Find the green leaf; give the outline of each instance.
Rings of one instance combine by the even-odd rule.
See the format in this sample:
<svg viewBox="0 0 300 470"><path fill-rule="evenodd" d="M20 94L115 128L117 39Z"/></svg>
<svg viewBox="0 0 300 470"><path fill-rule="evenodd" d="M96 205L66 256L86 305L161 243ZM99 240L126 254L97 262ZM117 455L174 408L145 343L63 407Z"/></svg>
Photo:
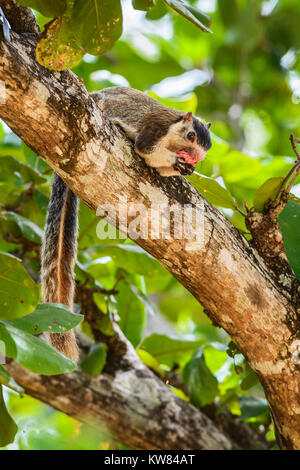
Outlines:
<svg viewBox="0 0 300 470"><path fill-rule="evenodd" d="M279 214L278 220L283 237L285 247L287 256L297 278L300 280L300 229L299 231L300 223L300 206L297 202L293 201L289 201L288 203L280 215Z"/></svg>
<svg viewBox="0 0 300 470"><path fill-rule="evenodd" d="M157 360L158 363L167 365L171 368L177 365L185 363L186 361L203 342L202 340L189 340L177 338L161 334L155 333L144 339L139 349L146 351Z"/></svg>
<svg viewBox="0 0 300 470"><path fill-rule="evenodd" d="M211 372L206 365L203 353L203 348L200 348L194 355L192 359L185 365L183 372L183 379L187 386L189 395L193 404L199 407L212 403L218 392L218 382L215 376Z"/></svg>
<svg viewBox="0 0 300 470"><path fill-rule="evenodd" d="M17 329L7 322L0 320L0 340L4 341L6 348L6 356L13 358L24 367L38 374L49 375L60 374L73 371L76 367L76 363L67 358L44 342L32 335L24 331Z"/></svg>
<svg viewBox="0 0 300 470"><path fill-rule="evenodd" d="M4 401L3 394L2 385L0 385L0 447L3 447L13 442L18 429L16 424L8 412Z"/></svg>
<svg viewBox="0 0 300 470"><path fill-rule="evenodd" d="M62 16L55 18L47 24L37 43L36 54L37 59L40 64L52 70L59 71L65 70L73 67L81 60L84 54L84 50L79 46L73 34L71 21L70 17L71 13L71 9L73 2L70 1L67 12Z"/></svg>
<svg viewBox="0 0 300 470"><path fill-rule="evenodd" d="M253 200L253 206L256 211L262 212L266 203L269 199L274 200L281 186L283 179L282 177L273 177L264 182L258 189L255 194Z"/></svg>
<svg viewBox="0 0 300 470"><path fill-rule="evenodd" d="M87 373L94 375L100 375L106 362L107 353L107 349L106 345L101 343L97 343L92 345L85 359L81 362L81 369Z"/></svg>
<svg viewBox="0 0 300 470"><path fill-rule="evenodd" d="M110 256L117 266L121 267L128 272L134 274L139 274L147 276L155 276L159 275L162 270L160 265L156 259L146 252L140 247L136 245L129 245L106 245L94 247L101 250L100 252L102 256ZM91 265L96 262L94 259L91 263Z"/></svg>
<svg viewBox="0 0 300 470"><path fill-rule="evenodd" d="M83 320L84 316L83 315L72 313L64 304L46 303L39 303L36 308L35 311L21 318L5 322L15 327L33 335L37 335L43 332L54 333L63 333L74 328Z"/></svg>
<svg viewBox="0 0 300 470"><path fill-rule="evenodd" d="M52 18L58 16L62 15L66 9L67 5L67 0L54 0L56 1L50 0L18 0L18 3L29 8L35 9L43 15L43 16Z"/></svg>
<svg viewBox="0 0 300 470"><path fill-rule="evenodd" d="M225 189L214 179L202 176L197 173L195 173L187 178L191 183L200 193L204 197L212 204L216 206L225 208L236 209L236 205L234 200L229 191Z"/></svg>
<svg viewBox="0 0 300 470"><path fill-rule="evenodd" d="M74 35L80 45L83 47L84 51L94 55L101 55L109 51L122 34L122 12L120 0L75 0L72 15L73 29Z"/></svg>
<svg viewBox="0 0 300 470"><path fill-rule="evenodd" d="M24 392L23 388L17 384L6 369L7 368L3 367L0 363L0 387L2 383L2 385L4 385L12 390L13 390L20 394Z"/></svg>
<svg viewBox="0 0 300 470"><path fill-rule="evenodd" d="M21 317L31 312L37 304L39 296L39 291L38 287L29 275L23 266L20 260L12 255L0 252L0 318L9 319Z"/></svg>
<svg viewBox="0 0 300 470"><path fill-rule="evenodd" d="M43 230L38 226L34 223L19 214L14 212L2 211L0 214L0 218L6 221L11 222L15 222L23 235L28 239L36 243L41 243L43 236Z"/></svg>
<svg viewBox="0 0 300 470"><path fill-rule="evenodd" d="M182 0L163 0L166 4L176 11L203 31L205 32L212 33L212 32L206 25L211 25L211 18L207 15L199 10L186 3Z"/></svg>
<svg viewBox="0 0 300 470"><path fill-rule="evenodd" d="M134 9L138 10L147 11L149 10L155 5L154 0L132 0L132 4Z"/></svg>
<svg viewBox="0 0 300 470"><path fill-rule="evenodd" d="M241 411L241 419L249 419L249 418L258 416L268 411L268 404L266 399L258 397L243 396L239 396L238 400L240 405Z"/></svg>
<svg viewBox="0 0 300 470"><path fill-rule="evenodd" d="M164 373L163 369L160 366L157 360L150 354L147 351L140 349L136 352L141 360L146 366L150 368L163 378Z"/></svg>
<svg viewBox="0 0 300 470"><path fill-rule="evenodd" d="M41 184L47 180L36 170L32 168L28 165L11 156L0 156L0 181L6 181L13 176L15 178L19 175L21 176L24 183L30 183Z"/></svg>
<svg viewBox="0 0 300 470"><path fill-rule="evenodd" d="M259 383L259 379L256 373L252 370L251 370L242 381L240 386L242 390L248 390Z"/></svg>
<svg viewBox="0 0 300 470"><path fill-rule="evenodd" d="M144 304L138 297L129 284L123 282L118 285L116 299L117 312L120 318L119 326L122 330L128 339L133 345L135 347L140 343L146 323L146 316Z"/></svg>

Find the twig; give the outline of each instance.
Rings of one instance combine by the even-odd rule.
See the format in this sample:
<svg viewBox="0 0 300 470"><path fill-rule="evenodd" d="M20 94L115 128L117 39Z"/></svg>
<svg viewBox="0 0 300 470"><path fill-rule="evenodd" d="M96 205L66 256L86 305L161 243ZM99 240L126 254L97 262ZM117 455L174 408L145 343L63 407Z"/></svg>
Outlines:
<svg viewBox="0 0 300 470"><path fill-rule="evenodd" d="M274 208L281 198L283 193L287 193L288 195L300 171L300 155L296 147L296 143L300 143L300 139L295 139L292 133L289 138L290 141L294 152L297 158L297 160L293 166L284 179L281 185L278 193L272 205ZM291 175L293 175L287 188L285 190L285 187Z"/></svg>
<svg viewBox="0 0 300 470"><path fill-rule="evenodd" d="M300 160L300 156L299 152L298 152L296 147L296 143L300 144L300 139L298 139L294 138L293 134L291 134L289 138L291 142L292 147L297 157L298 162Z"/></svg>

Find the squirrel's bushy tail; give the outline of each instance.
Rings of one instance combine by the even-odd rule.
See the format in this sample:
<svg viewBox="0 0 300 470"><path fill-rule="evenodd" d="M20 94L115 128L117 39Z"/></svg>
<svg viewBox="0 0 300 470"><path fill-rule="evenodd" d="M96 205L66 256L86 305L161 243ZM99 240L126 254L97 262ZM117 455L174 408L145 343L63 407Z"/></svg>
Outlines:
<svg viewBox="0 0 300 470"><path fill-rule="evenodd" d="M66 305L73 311L74 283L74 268L77 252L77 218L78 200L76 196L55 172L52 187L52 192L48 209L47 218L41 256L42 296L44 302L48 302L61 303ZM48 343L66 356L75 361L78 361L78 351L74 331L69 331L65 333L58 333L46 334Z"/></svg>

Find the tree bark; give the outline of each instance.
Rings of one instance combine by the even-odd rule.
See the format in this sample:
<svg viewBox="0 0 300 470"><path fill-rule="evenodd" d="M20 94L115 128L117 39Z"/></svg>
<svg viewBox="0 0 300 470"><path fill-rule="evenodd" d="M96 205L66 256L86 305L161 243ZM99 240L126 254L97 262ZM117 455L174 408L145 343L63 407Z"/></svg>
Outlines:
<svg viewBox="0 0 300 470"><path fill-rule="evenodd" d="M108 370L97 376L91 376L77 369L74 373L57 376L41 376L24 369L14 361L10 361L6 367L28 394L79 420L101 429L109 435L133 449L158 449L225 450L238 449L239 445L214 425L210 419L198 410L178 397L140 361L133 348L116 327L116 333L119 344L124 350L116 365L109 364ZM257 446L263 445L257 440Z"/></svg>
<svg viewBox="0 0 300 470"><path fill-rule="evenodd" d="M300 361L299 306L294 303L291 290L292 278L284 273L278 280L256 252L238 231L182 177L162 178L147 166L132 150L132 146L120 131L103 116L79 79L71 72L53 73L39 65L35 59L35 35L12 33L12 42L1 41L0 78L5 83L6 95L6 104L0 106L0 116L11 128L19 136L59 174L76 194L94 210L106 204L118 208L120 195L127 197L128 203L142 204L150 212L152 204L172 206L180 210L187 204L204 209L204 240L201 247L192 245L187 238L176 239L172 233L170 238L150 238L134 240L157 259L199 300L214 323L226 330L260 378L270 405L281 447L288 449L300 449L300 418L299 365ZM50 385L56 378L46 378ZM107 378L103 377L98 381L103 384Z"/></svg>

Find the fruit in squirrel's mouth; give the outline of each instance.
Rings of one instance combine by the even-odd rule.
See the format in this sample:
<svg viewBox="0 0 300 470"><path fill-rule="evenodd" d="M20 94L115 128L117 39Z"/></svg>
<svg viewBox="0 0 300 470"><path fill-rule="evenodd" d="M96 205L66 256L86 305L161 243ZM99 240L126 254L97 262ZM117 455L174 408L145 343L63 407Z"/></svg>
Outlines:
<svg viewBox="0 0 300 470"><path fill-rule="evenodd" d="M192 157L189 153L183 150L177 152L177 155L184 158L186 163L194 165L196 165L197 161L196 159Z"/></svg>

